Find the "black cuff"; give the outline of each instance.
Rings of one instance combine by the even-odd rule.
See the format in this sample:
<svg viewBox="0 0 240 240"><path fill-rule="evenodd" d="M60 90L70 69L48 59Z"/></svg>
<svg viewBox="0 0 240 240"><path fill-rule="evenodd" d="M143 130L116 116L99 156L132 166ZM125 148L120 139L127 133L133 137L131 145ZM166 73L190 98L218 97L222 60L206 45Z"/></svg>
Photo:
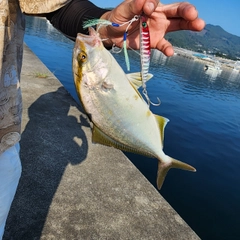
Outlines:
<svg viewBox="0 0 240 240"><path fill-rule="evenodd" d="M75 40L77 33L82 33L87 34L88 30L89 29L83 29L82 25L84 21L86 21L90 19L99 18L106 12L111 10L105 9L103 9L98 7L89 1L87 0L72 0L70 3L58 10L54 12L50 13L47 14L47 18L53 26L61 32L66 36L72 40Z"/></svg>

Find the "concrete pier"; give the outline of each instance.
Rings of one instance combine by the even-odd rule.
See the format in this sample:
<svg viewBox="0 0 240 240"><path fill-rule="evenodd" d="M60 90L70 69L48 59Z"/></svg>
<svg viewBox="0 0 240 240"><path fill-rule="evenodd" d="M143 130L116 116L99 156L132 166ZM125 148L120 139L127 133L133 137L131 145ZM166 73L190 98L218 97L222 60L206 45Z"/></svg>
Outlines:
<svg viewBox="0 0 240 240"><path fill-rule="evenodd" d="M194 240L199 238L193 231L127 158L121 151L100 145L91 143L91 132L90 125L83 110L66 91L56 78L33 53L26 45L24 51L24 63L22 72L21 83L23 95L23 111L21 153L23 172L15 198L7 221L4 240L86 240L139 239L156 240Z"/></svg>

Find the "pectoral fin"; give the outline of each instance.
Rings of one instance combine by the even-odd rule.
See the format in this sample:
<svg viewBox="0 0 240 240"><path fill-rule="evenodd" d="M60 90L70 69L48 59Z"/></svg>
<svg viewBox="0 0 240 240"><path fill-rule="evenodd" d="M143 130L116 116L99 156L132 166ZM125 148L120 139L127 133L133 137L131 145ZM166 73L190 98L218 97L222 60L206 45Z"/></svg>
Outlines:
<svg viewBox="0 0 240 240"><path fill-rule="evenodd" d="M142 86L142 80L141 73L139 72L135 72L137 73L132 73L126 74L126 75L128 79L135 88L137 89ZM146 80L149 81L153 76L152 74L148 73L147 78Z"/></svg>

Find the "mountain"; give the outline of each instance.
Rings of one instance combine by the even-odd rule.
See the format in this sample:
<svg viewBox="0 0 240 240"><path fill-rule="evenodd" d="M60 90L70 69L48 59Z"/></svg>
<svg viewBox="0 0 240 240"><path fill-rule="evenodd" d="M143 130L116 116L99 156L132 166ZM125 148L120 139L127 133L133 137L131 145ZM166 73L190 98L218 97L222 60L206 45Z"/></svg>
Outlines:
<svg viewBox="0 0 240 240"><path fill-rule="evenodd" d="M233 59L235 60L240 59L240 37L234 35L227 32L219 26L215 26L210 24L207 24L204 29L200 32L184 31L179 31L166 34L166 39L174 46L192 50L198 52L204 52L213 54L224 57Z"/></svg>

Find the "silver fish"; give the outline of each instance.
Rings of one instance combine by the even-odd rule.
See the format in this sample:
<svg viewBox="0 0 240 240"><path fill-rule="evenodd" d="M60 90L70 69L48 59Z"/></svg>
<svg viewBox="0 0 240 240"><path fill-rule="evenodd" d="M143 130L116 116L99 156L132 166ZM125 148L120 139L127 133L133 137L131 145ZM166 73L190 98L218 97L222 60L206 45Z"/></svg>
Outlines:
<svg viewBox="0 0 240 240"><path fill-rule="evenodd" d="M73 53L73 70L75 87L79 98L85 110L93 124L92 131L92 138L93 142L117 148L124 151L135 153L158 159L157 187L160 189L167 173L170 168L178 168L191 171L197 171L192 166L172 158L165 154L163 150L164 129L169 119L152 114L147 104L143 99L137 89L142 84L141 73L125 74L124 72L110 52L105 49L98 34L93 28L89 28L89 35L78 34ZM149 74L148 80L152 77Z"/></svg>

